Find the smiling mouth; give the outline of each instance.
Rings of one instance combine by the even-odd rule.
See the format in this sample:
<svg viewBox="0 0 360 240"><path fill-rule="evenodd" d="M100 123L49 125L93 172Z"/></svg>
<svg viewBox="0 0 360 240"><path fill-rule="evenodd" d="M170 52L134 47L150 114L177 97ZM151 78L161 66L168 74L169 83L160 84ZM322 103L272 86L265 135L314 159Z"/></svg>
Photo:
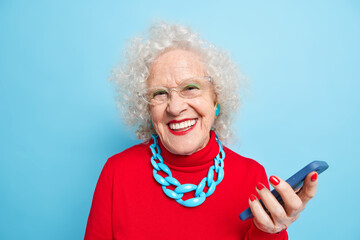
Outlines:
<svg viewBox="0 0 360 240"><path fill-rule="evenodd" d="M179 122L172 122L168 124L168 126L171 132L177 135L180 134L185 134L191 130L192 129L193 129L197 122L197 119L190 119L188 120L187 120Z"/></svg>
<svg viewBox="0 0 360 240"><path fill-rule="evenodd" d="M182 131L187 129L193 126L194 124L195 126L196 120L194 119L192 120L188 120L178 123L169 123L169 127L171 130L178 131Z"/></svg>

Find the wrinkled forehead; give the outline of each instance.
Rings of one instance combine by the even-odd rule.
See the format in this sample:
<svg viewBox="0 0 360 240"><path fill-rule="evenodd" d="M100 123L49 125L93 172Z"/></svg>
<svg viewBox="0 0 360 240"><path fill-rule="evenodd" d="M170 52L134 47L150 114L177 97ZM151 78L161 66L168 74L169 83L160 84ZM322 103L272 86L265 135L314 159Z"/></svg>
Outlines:
<svg viewBox="0 0 360 240"><path fill-rule="evenodd" d="M195 53L185 50L171 50L160 55L152 64L150 68L150 74L147 82L149 86L154 86L165 85L170 87L175 86L185 79L190 78L197 76L204 76L206 71L205 72L205 67L199 56Z"/></svg>

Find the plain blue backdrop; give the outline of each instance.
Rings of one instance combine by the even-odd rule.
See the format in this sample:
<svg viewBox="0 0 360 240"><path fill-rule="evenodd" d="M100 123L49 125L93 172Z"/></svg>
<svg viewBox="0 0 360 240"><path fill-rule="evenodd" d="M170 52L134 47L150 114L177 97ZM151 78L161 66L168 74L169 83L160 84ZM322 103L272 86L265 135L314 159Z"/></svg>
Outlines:
<svg viewBox="0 0 360 240"><path fill-rule="evenodd" d="M189 25L203 37L228 51L250 81L244 95L243 104L234 124L237 141L229 146L241 154L255 159L265 166L267 172L285 178L312 160L326 160L331 167L320 176L317 196L311 201L299 218L288 230L291 239L360 239L359 194L357 177L359 173L360 68L360 1L341 0L337 1L170 1L58 1L22 1L0 0L0 239L82 239L84 233L93 193L99 174L107 158L139 142L132 131L124 125L116 108L114 88L107 80L113 67L120 59L127 39L142 34L154 20L164 20Z"/></svg>

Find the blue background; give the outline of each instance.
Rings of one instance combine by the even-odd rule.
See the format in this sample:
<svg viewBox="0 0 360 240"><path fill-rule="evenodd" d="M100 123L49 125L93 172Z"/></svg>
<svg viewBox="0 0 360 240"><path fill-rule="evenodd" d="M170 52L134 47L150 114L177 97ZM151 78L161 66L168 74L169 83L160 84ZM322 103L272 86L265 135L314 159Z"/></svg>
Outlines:
<svg viewBox="0 0 360 240"><path fill-rule="evenodd" d="M127 39L142 34L155 19L190 25L206 39L228 50L251 82L244 98L244 104L234 123L238 140L229 146L240 154L256 159L265 166L267 172L285 178L313 160L326 160L331 167L320 176L317 196L312 200L296 222L288 229L291 239L360 239L360 214L358 185L360 120L359 96L360 28L360 1L216 1L135 1L128 3L117 1L19 1L1 0L0 5L0 221L0 239L82 239L84 233L93 193L98 176L107 158L138 142L131 130L123 124L116 109L114 89L108 79L111 69L120 59Z"/></svg>

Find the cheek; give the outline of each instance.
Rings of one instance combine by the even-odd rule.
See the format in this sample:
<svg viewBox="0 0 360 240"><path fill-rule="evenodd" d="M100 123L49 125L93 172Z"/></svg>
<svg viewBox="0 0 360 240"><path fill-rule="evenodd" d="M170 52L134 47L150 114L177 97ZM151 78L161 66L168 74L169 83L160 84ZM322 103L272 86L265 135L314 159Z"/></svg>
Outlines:
<svg viewBox="0 0 360 240"><path fill-rule="evenodd" d="M157 124L161 122L162 122L164 114L164 110L161 106L157 105L158 106L151 106L150 108L150 112L151 118L153 122L153 124Z"/></svg>
<svg viewBox="0 0 360 240"><path fill-rule="evenodd" d="M150 107L150 115L152 123L154 124L156 123L158 118L157 114L156 107Z"/></svg>
<svg viewBox="0 0 360 240"><path fill-rule="evenodd" d="M198 114L204 119L203 124L208 124L212 125L213 121L215 118L215 107L210 99L205 101L203 100L201 101L197 101L195 105L193 107Z"/></svg>

